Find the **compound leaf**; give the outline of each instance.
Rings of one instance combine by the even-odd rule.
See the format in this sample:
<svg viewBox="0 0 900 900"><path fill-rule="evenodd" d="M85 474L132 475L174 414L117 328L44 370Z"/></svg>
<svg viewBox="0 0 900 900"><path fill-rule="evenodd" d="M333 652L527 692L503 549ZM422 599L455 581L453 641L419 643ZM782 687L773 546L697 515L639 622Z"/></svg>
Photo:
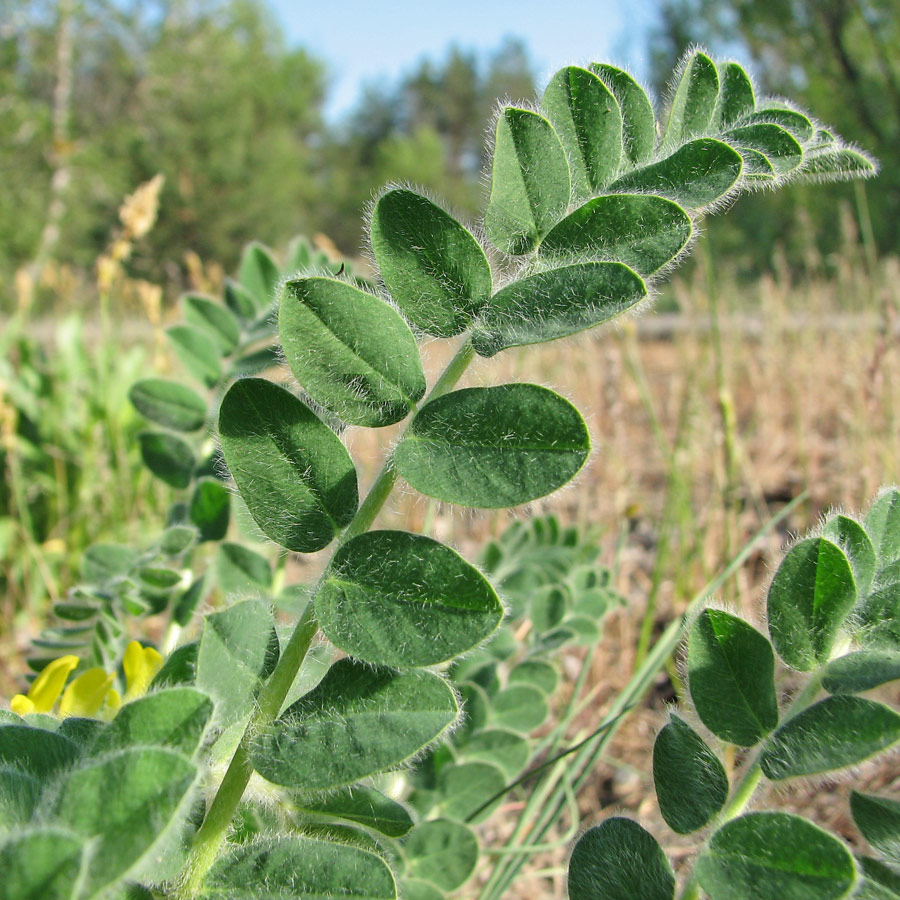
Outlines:
<svg viewBox="0 0 900 900"><path fill-rule="evenodd" d="M394 189L381 196L375 206L370 225L371 245L383 280L391 295L410 323L425 332L440 337L451 337L466 329L474 316L490 295L492 287L491 270L483 250L471 233L451 216L427 198L406 189Z"/></svg>
<svg viewBox="0 0 900 900"><path fill-rule="evenodd" d="M472 337L473 346L481 356L491 356L508 347L544 342L571 335L609 320L634 306L646 297L646 286L640 277L628 267L618 262L588 262L551 269L531 275L514 282L494 295L479 315Z"/></svg>
<svg viewBox="0 0 900 900"><path fill-rule="evenodd" d="M569 402L548 389L531 384L510 384L493 387L461 389L433 400L419 411L393 456L397 471L416 489L429 496L460 505L487 508L514 506L547 495L569 481L587 460L591 441L582 417Z"/></svg>
<svg viewBox="0 0 900 900"><path fill-rule="evenodd" d="M778 724L778 710L774 682L774 653L767 639L742 619L720 610L707 609L698 618L691 630L688 655L689 689L700 720L718 737L741 746L753 746Z"/></svg>
<svg viewBox="0 0 900 900"><path fill-rule="evenodd" d="M653 156L656 140L656 122L652 104L646 92L628 72L610 65L594 63L590 65L590 70L600 77L616 98L622 115L623 147L626 158L633 165L640 165Z"/></svg>
<svg viewBox="0 0 900 900"><path fill-rule="evenodd" d="M653 776L661 813L669 826L679 834L687 834L702 828L723 806L728 796L729 784L724 767L700 736L681 718L673 714L670 721L657 736L653 753Z"/></svg>
<svg viewBox="0 0 900 900"><path fill-rule="evenodd" d="M366 662L400 667L435 665L465 652L487 639L498 628L504 610L493 588L481 573L451 549L430 538L401 531L372 531L359 536L344 544L337 552L316 599L316 613L323 632L340 649Z"/></svg>
<svg viewBox="0 0 900 900"><path fill-rule="evenodd" d="M851 695L837 695L822 700L787 721L771 736L761 755L762 771L771 779L776 780L840 769L859 763L900 742L900 715L889 707L873 701Z"/></svg>
<svg viewBox="0 0 900 900"><path fill-rule="evenodd" d="M819 537L803 540L792 547L785 556L775 575L768 594L768 611L769 631L776 649L786 664L799 671L807 671L828 660L841 626L857 600L857 589L850 563L843 551L828 539Z"/></svg>
<svg viewBox="0 0 900 900"><path fill-rule="evenodd" d="M653 836L634 821L621 817L612 817L585 832L576 844L569 862L568 883L568 897L573 900L673 900L675 892L675 876L662 849Z"/></svg>
<svg viewBox="0 0 900 900"><path fill-rule="evenodd" d="M160 378L146 378L134 383L129 392L129 398L137 410L148 419L162 426L178 431L190 432L201 428L206 421L207 407L203 398L190 388L177 382Z"/></svg>
<svg viewBox="0 0 900 900"><path fill-rule="evenodd" d="M399 313L380 298L339 280L321 277L290 280L283 288L279 310L279 331L285 356L295 376L313 399L348 423L371 427L385 426L404 419L426 390L425 378L415 338Z"/></svg>
<svg viewBox="0 0 900 900"><path fill-rule="evenodd" d="M412 830L402 846L403 855L407 863L407 872L412 877L426 881L447 892L454 891L463 885L473 873L478 859L479 849L477 840L471 829L460 823L442 819L435 819L420 824Z"/></svg>
<svg viewBox="0 0 900 900"><path fill-rule="evenodd" d="M502 110L496 126L490 196L485 218L485 229L488 237L500 250L515 255L526 253L552 228L565 212L569 201L570 181L568 162L560 139L547 119L529 110L507 107Z"/></svg>
<svg viewBox="0 0 900 900"><path fill-rule="evenodd" d="M266 535L286 548L299 552L312 552L328 545L339 530L349 524L356 510L358 501L356 472L347 450L336 435L304 404L290 392L264 379L246 378L233 384L223 400L219 417L219 428L223 453L229 469L253 518Z"/></svg>
<svg viewBox="0 0 900 900"><path fill-rule="evenodd" d="M689 210L702 209L726 196L739 180L744 165L740 153L724 142L710 138L700 138L689 142L664 159L631 172L614 182L610 187L611 191L657 194L673 200Z"/></svg>
<svg viewBox="0 0 900 900"><path fill-rule="evenodd" d="M696 863L695 872L702 888L712 900L769 900L776 897L780 900L838 900L848 895L857 882L857 874L852 855L837 838L798 816L776 812L749 813L726 824L715 833Z"/></svg>
<svg viewBox="0 0 900 900"><path fill-rule="evenodd" d="M271 727L257 734L251 753L254 768L265 778L277 784L313 790L324 790L349 785L365 777L400 766L433 742L457 719L459 711L454 693L440 677L428 671L414 670L403 672L365 665L347 657L333 664L321 682L310 692L291 706Z"/></svg>
<svg viewBox="0 0 900 900"><path fill-rule="evenodd" d="M693 233L693 224L683 209L671 200L644 194L612 194L591 199L565 218L549 232L540 245L539 256L551 259L592 259L622 262L641 275L650 275L677 257L689 243Z"/></svg>
<svg viewBox="0 0 900 900"><path fill-rule="evenodd" d="M576 66L568 66L557 72L549 82L542 99L542 112L551 123L560 139L568 159L574 196L587 197L600 191L617 173L622 152L622 120L617 101L610 90L594 73Z"/></svg>

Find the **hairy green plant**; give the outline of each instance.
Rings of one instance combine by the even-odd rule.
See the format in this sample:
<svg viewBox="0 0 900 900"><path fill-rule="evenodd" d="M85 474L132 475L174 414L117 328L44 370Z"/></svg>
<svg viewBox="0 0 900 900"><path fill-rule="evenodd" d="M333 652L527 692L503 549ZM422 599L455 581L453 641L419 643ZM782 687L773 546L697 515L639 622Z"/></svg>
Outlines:
<svg viewBox="0 0 900 900"><path fill-rule="evenodd" d="M746 72L696 52L687 59L663 129L645 92L626 72L604 65L565 68L550 81L539 110L507 106L498 111L484 230L488 244L430 199L406 187L389 188L373 203L368 232L383 291L331 270L282 275L263 249L251 247L224 307L202 297L185 300L186 324L169 331L173 347L193 377L213 393L219 451L209 453L209 475L180 434L202 431L210 400L179 382L146 378L131 390L137 409L164 429L143 439L144 458L156 475L193 491L178 515L210 544L225 538L227 495L218 474L225 465L253 527L288 552L334 551L315 585L276 586L267 560L239 543L219 543L217 570L222 585L249 585L251 595L202 616L200 640L178 646L164 658L132 642L122 656L126 703L120 707L108 663L84 671L64 689L78 656L53 661L13 705L28 718L0 726L4 831L0 847L9 900L52 896L297 897L435 898L462 887L479 863L479 840L471 826L529 777L536 785L480 896L497 898L576 792L620 717L637 701L678 640L679 622L654 646L596 731L566 747L566 728L592 695L582 696L590 653L559 722L535 741L557 681L553 652L567 642L597 643L600 619L617 600L587 541L548 520L520 526L486 549L481 569L430 536L372 528L398 479L436 501L487 509L521 505L556 491L575 478L591 451L589 431L576 407L546 386L524 383L456 388L473 358L575 334L642 305L654 282L689 249L699 218L749 190L794 179L871 175L874 163L786 104L757 100ZM361 498L354 461L341 438L345 426L380 427L407 421L367 494ZM243 366L257 337L270 343L269 303L276 297L280 352L304 394ZM141 562L135 577L167 596L162 606L196 608L192 584L173 602L177 570ZM417 347L420 335L458 341L445 371L429 378ZM291 594L297 613L287 629L275 617L268 596ZM832 639L823 632L802 658L825 654ZM662 869L652 844L640 838L649 865Z"/></svg>
<svg viewBox="0 0 900 900"><path fill-rule="evenodd" d="M704 895L714 900L780 897L794 900L853 897L884 900L900 897L900 803L889 797L851 792L852 821L877 856L854 855L844 842L801 816L760 808L754 798L762 784L848 771L900 744L900 711L866 695L900 679L900 631L898 627L900 552L900 491L890 488L880 493L863 519L832 513L816 532L791 545L775 574L767 595L768 637L741 616L713 606L698 611L688 629L685 653L692 711L675 711L656 739L653 752L653 774L660 811L667 825L680 836L704 832L679 896L684 900ZM624 897L675 900L677 880L662 848L648 831L625 817L612 817L586 832L576 844L569 866L569 896L574 900L617 900ZM741 752L742 764L729 774L720 757L728 746Z"/></svg>

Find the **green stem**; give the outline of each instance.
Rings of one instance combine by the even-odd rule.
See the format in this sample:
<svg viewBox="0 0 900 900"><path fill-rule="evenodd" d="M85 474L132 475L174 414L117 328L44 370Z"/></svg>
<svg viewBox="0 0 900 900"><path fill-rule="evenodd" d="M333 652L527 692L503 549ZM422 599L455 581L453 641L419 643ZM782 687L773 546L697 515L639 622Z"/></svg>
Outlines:
<svg viewBox="0 0 900 900"><path fill-rule="evenodd" d="M250 745L252 736L278 716L285 698L294 682L318 628L314 607L311 602L299 620L272 673L260 693L257 706L220 784L201 827L195 837L191 855L178 896L184 900L197 896L207 873L217 857L251 776ZM386 501L396 481L397 475L389 458L337 545L338 549L351 538L368 530ZM460 347L428 395L426 402L452 390L476 354L467 339Z"/></svg>

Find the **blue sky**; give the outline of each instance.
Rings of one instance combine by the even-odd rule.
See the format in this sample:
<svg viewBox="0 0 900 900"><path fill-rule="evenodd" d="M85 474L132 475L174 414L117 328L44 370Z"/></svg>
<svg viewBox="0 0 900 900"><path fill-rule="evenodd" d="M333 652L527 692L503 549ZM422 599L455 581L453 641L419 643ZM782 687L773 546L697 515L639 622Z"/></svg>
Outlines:
<svg viewBox="0 0 900 900"><path fill-rule="evenodd" d="M392 83L422 57L441 58L448 45L454 42L463 47L486 51L495 49L506 34L524 39L542 81L563 64L584 63L600 58L629 66L639 76L646 72L646 28L654 22L654 0L634 0L630 3L599 0L454 0L450 3L425 0L370 0L366 2L315 0L268 0L292 45L304 45L329 65L333 81L325 113L333 120L352 107L364 82L385 80Z"/></svg>

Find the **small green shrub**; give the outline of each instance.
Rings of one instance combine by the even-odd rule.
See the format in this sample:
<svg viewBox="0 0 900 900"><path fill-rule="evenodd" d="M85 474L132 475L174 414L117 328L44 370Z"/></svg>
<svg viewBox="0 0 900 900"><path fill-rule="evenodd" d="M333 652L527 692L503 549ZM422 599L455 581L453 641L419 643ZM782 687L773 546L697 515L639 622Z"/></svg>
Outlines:
<svg viewBox="0 0 900 900"><path fill-rule="evenodd" d="M0 851L8 900L54 897L298 897L435 898L462 887L479 864L479 838L472 828L527 777L537 781L514 832L530 839L501 854L479 896L496 899L575 795L616 723L643 692L680 639L681 622L666 631L596 730L566 747L566 729L583 705L590 652L563 713L539 739L558 680L557 650L568 642L596 645L604 613L619 602L596 558L595 540L545 518L516 526L484 551L480 568L429 536L371 528L399 479L437 501L485 509L523 505L569 484L589 457L591 437L578 409L546 386L519 383L455 389L473 358L575 334L643 305L657 280L688 252L700 218L750 190L798 180L873 174L873 162L787 104L757 99L745 71L696 51L685 62L664 129L644 92L627 72L604 65L565 68L551 79L539 110L505 106L496 117L490 196L483 223L486 243L429 198L403 186L387 189L373 204L368 230L380 284L350 278L345 266L322 271L298 243L282 271L264 247L250 247L222 305L203 296L185 298L185 323L169 330L172 347L196 385L149 377L132 387L132 403L157 427L140 439L151 472L186 494L171 512L170 526L149 548L95 547L84 564L89 587L56 611L74 623L54 649L89 650L91 667L69 652L43 671L0 729L4 831ZM240 508L244 524L291 553L335 550L316 584L284 586L283 566L227 536L231 504ZM360 499L356 466L341 437L346 426L381 427L409 420L368 493ZM631 823L614 825L642 865L607 896L647 896L674 888L667 864L652 839ZM693 825L721 798L724 786L687 725L673 725L664 747L710 783L678 821ZM839 590L822 611L812 603L813 640L794 651L817 665L831 652L838 617L849 613L852 598ZM165 654L128 640L133 617L169 615ZM457 340L456 352L442 374L426 374L417 343L421 335ZM199 617L200 638L180 643L208 589L208 571L231 602ZM304 392L258 376L282 357ZM785 603L780 622L786 640L802 629ZM294 609L294 625L283 628L272 605ZM218 428L215 447L201 436L213 421ZM765 708L758 727L774 728L773 710Z"/></svg>

